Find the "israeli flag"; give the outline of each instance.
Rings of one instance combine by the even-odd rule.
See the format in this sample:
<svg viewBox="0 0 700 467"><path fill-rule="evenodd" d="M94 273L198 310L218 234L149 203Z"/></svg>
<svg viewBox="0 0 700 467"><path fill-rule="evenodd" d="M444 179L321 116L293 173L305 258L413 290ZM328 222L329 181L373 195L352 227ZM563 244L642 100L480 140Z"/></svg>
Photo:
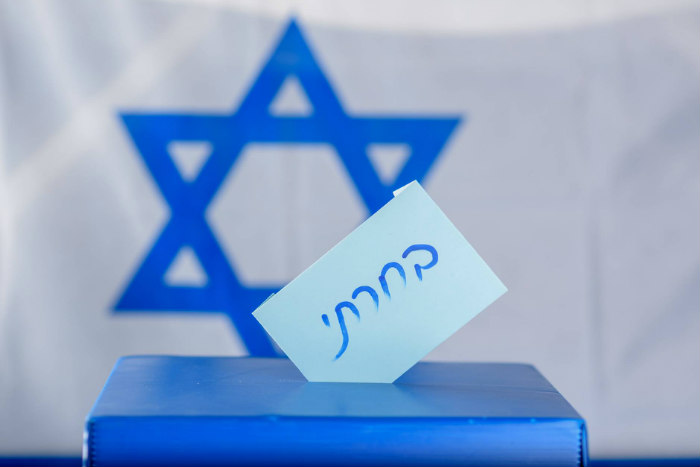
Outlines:
<svg viewBox="0 0 700 467"><path fill-rule="evenodd" d="M83 420L117 358L125 354L279 355L279 350L250 314L263 299L296 276L386 202L394 189L417 179L509 287L510 292L428 356L435 360L513 361L534 363L588 420L591 457L700 457L700 362L700 160L700 7L697 2L648 0L633 3L549 2L366 2L322 6L304 1L258 5L236 0L92 2L91 0L0 2L0 456L80 455Z"/></svg>

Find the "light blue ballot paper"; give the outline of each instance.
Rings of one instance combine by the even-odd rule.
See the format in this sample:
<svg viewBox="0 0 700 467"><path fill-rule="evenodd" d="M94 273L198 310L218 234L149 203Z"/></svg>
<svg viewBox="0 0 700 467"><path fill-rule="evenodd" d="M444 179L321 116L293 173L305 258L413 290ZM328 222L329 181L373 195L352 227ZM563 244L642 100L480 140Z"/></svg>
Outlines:
<svg viewBox="0 0 700 467"><path fill-rule="evenodd" d="M508 290L418 183L414 181L394 193L394 198L280 291L264 302L253 315L310 382L366 382L391 383L432 350Z"/></svg>

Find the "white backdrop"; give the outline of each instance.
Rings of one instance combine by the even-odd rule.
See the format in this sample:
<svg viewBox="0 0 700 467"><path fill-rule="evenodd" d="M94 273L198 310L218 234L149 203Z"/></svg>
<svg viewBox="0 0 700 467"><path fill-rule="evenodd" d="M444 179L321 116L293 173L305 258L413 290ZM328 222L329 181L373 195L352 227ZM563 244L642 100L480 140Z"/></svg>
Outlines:
<svg viewBox="0 0 700 467"><path fill-rule="evenodd" d="M423 185L509 288L508 294L428 356L440 360L524 361L535 364L587 419L593 457L700 456L700 163L700 6L695 2L479 2L286 2L34 1L0 1L0 455L79 454L83 420L117 357L124 354L147 353L243 355L246 349L226 315L218 313L114 313L114 307L172 214L119 114L143 112L218 115L235 113L293 16L348 115L457 116L462 119L423 181ZM250 144L246 146L204 214L239 279L250 286L281 283L295 276L369 214L333 146L320 144ZM169 285L204 287L209 279L192 250L184 249L162 280ZM275 115L313 115L313 104L293 79L269 109ZM406 146L367 149L379 177L390 184L405 160ZM182 178L194 178L206 160L210 146L168 147Z"/></svg>

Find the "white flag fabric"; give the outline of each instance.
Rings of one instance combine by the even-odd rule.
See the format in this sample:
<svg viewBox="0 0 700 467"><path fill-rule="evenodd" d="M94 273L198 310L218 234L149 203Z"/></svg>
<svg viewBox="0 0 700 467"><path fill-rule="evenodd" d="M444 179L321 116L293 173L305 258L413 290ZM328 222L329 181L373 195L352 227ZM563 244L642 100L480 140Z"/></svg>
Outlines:
<svg viewBox="0 0 700 467"><path fill-rule="evenodd" d="M504 2L490 6L477 1L316 3L308 2L254 6L246 2L88 1L84 0L0 2L0 455L80 455L83 420L118 356L129 354L270 355L277 350L250 315L257 304L304 269L390 198L392 189L417 178L508 287L510 292L428 356L436 360L521 361L535 364L587 419L592 457L700 456L700 313L700 7L694 2Z"/></svg>

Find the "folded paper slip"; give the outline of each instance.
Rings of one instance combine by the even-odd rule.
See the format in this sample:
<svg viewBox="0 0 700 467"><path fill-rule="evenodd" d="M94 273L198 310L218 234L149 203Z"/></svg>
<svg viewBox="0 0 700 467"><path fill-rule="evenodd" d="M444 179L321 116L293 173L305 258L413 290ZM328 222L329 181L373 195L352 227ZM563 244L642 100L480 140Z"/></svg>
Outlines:
<svg viewBox="0 0 700 467"><path fill-rule="evenodd" d="M359 466L410 465L513 466L585 466L587 455L585 421L542 375L529 364L419 362L393 384L361 383L309 383L288 359L144 356L120 358L87 420L84 453L86 466L183 466L264 465Z"/></svg>
<svg viewBox="0 0 700 467"><path fill-rule="evenodd" d="M270 336L310 382L357 382L392 383L412 366L506 292L506 287L420 185L414 181L395 192L395 197L283 288L260 305L253 314Z"/></svg>

